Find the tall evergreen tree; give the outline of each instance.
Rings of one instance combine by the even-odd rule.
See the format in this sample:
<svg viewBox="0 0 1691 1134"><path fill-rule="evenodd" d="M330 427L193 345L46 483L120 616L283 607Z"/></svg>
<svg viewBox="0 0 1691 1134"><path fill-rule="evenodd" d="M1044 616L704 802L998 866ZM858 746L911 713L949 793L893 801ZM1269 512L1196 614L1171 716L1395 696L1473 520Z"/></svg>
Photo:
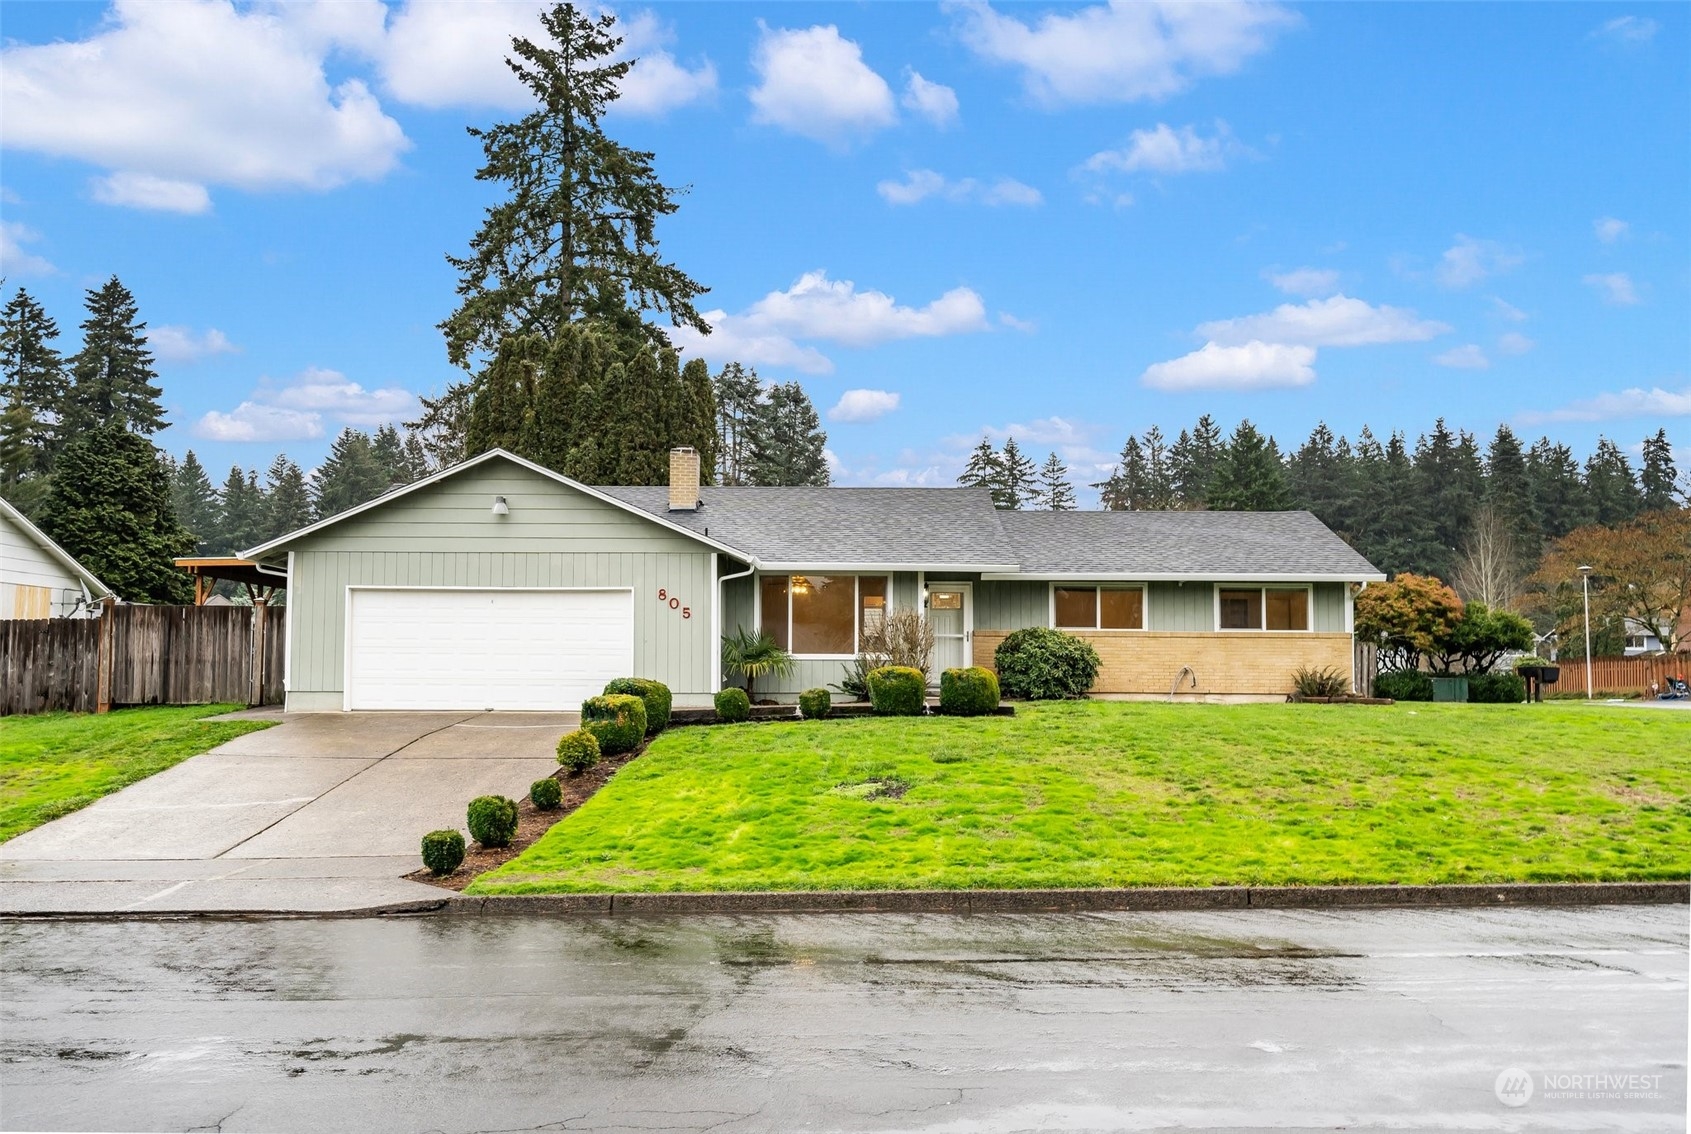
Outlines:
<svg viewBox="0 0 1691 1134"><path fill-rule="evenodd" d="M1540 550L1542 525L1537 512L1526 460L1520 441L1507 425L1500 424L1487 450L1484 502L1492 514L1487 517L1487 527L1500 526L1521 559L1517 566L1524 569L1537 561ZM1495 542L1495 533L1487 533L1489 542Z"/></svg>
<svg viewBox="0 0 1691 1134"><path fill-rule="evenodd" d="M1059 511L1075 510L1078 506L1076 495L1068 476L1068 468L1055 452L1051 452L1039 472L1038 490L1036 499L1039 507L1046 510Z"/></svg>
<svg viewBox="0 0 1691 1134"><path fill-rule="evenodd" d="M1013 507L1007 492L1003 459L987 437L983 437L972 451L963 471L958 478L958 484L966 487L985 488L991 493L994 506L1001 509Z"/></svg>
<svg viewBox="0 0 1691 1134"><path fill-rule="evenodd" d="M188 576L175 568L173 559L194 553L194 537L178 522L173 505L170 476L160 453L147 439L129 431L114 419L73 435L58 456L47 503L40 520L44 531L124 599L133 602L185 603L192 599L192 586Z"/></svg>
<svg viewBox="0 0 1691 1134"><path fill-rule="evenodd" d="M1648 511L1669 509L1678 505L1677 492L1678 475L1671 447L1664 427L1644 441L1641 468L1642 509Z"/></svg>
<svg viewBox="0 0 1691 1134"><path fill-rule="evenodd" d="M389 487L385 471L377 460L370 435L349 427L343 430L332 444L330 453L314 477L313 502L315 516L319 519L347 510L383 494Z"/></svg>
<svg viewBox="0 0 1691 1134"><path fill-rule="evenodd" d="M680 401L679 418L674 430L676 444L690 444L699 452L702 483L716 483L719 458L716 427L717 411L714 384L708 365L703 359L696 358L688 361L681 369L682 397Z"/></svg>
<svg viewBox="0 0 1691 1134"><path fill-rule="evenodd" d="M1250 511L1288 511L1293 505L1278 450L1272 438L1263 436L1248 419L1237 427L1216 464L1207 501L1208 507L1215 510Z"/></svg>
<svg viewBox="0 0 1691 1134"><path fill-rule="evenodd" d="M1540 521L1542 540L1552 540L1593 522L1594 517L1579 464L1569 446L1552 442L1542 436L1529 450L1526 463L1528 480L1532 490L1535 512Z"/></svg>
<svg viewBox="0 0 1691 1134"><path fill-rule="evenodd" d="M755 370L730 361L713 379L715 401L717 410L716 425L719 482L724 485L742 485L750 483L750 443L751 423L757 411L762 389Z"/></svg>
<svg viewBox="0 0 1691 1134"><path fill-rule="evenodd" d="M220 543L219 504L217 494L203 466L193 451L189 450L182 461L172 471L172 488L173 510L183 527L195 537L197 554L210 554L214 546Z"/></svg>
<svg viewBox="0 0 1691 1134"><path fill-rule="evenodd" d="M1595 522L1608 527L1633 518L1642 509L1643 497L1628 459L1612 440L1602 437L1585 465L1586 489Z"/></svg>
<svg viewBox="0 0 1691 1134"><path fill-rule="evenodd" d="M395 425L383 424L377 427L372 437L372 454L387 480L388 487L409 483L412 478L408 475L407 462L403 439Z"/></svg>
<svg viewBox="0 0 1691 1134"><path fill-rule="evenodd" d="M751 422L749 479L753 485L782 486L795 485L828 486L830 478L825 452L826 434L821 430L819 416L799 382L771 386L765 399L760 402Z"/></svg>
<svg viewBox="0 0 1691 1134"><path fill-rule="evenodd" d="M1471 527L1475 513L1484 497L1484 474L1477 443L1468 433L1452 434L1443 418L1438 418L1431 434L1420 438L1415 451L1414 462L1419 491L1432 524L1434 539L1438 548L1421 569L1444 579L1449 578L1455 562L1456 552Z"/></svg>
<svg viewBox="0 0 1691 1134"><path fill-rule="evenodd" d="M311 494L301 468L283 454L278 454L267 471L266 478L264 529L260 536L260 542L266 542L309 525L314 518Z"/></svg>
<svg viewBox="0 0 1691 1134"><path fill-rule="evenodd" d="M1141 510L1169 510L1176 506L1178 499L1170 448L1160 428L1154 424L1146 430L1141 442L1143 461L1143 481L1139 497Z"/></svg>
<svg viewBox="0 0 1691 1134"><path fill-rule="evenodd" d="M59 332L56 323L32 296L20 288L0 313L0 394L10 429L20 434L15 439L20 451L6 460L6 478L14 483L30 477L50 474L54 456L66 439L62 418L70 385L66 365L55 345Z"/></svg>
<svg viewBox="0 0 1691 1134"><path fill-rule="evenodd" d="M231 468L219 495L219 521L216 546L211 549L214 554L235 555L260 543L265 529L266 502L255 472L245 471L237 464Z"/></svg>
<svg viewBox="0 0 1691 1134"><path fill-rule="evenodd" d="M1005 497L1011 509L1020 509L1035 501L1039 490L1039 471L1032 459L1026 456L1011 435L1006 440L1001 456L1003 472L1002 484Z"/></svg>
<svg viewBox="0 0 1691 1134"><path fill-rule="evenodd" d="M65 400L65 427L78 433L111 422L148 437L167 425L159 399L162 394L145 337L146 324L140 320L134 297L115 275L106 284L86 292L88 317L82 324L83 346L71 360L74 383Z"/></svg>
<svg viewBox="0 0 1691 1134"><path fill-rule="evenodd" d="M1104 510L1117 511L1136 510L1140 508L1146 480L1146 463L1143 448L1137 436L1129 435L1114 467L1104 481L1089 486L1100 490L1100 500Z"/></svg>
<svg viewBox="0 0 1691 1134"><path fill-rule="evenodd" d="M1335 530L1347 532L1347 509L1353 490L1351 482L1353 472L1348 444L1341 453L1339 441L1325 422L1320 422L1306 441L1286 462L1286 480L1295 504L1311 512Z"/></svg>

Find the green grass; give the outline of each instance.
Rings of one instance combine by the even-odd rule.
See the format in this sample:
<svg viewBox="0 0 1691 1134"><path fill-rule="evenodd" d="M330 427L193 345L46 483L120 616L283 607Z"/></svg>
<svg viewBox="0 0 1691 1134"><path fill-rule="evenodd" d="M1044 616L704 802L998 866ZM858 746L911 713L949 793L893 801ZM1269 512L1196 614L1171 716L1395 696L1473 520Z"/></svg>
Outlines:
<svg viewBox="0 0 1691 1134"><path fill-rule="evenodd" d="M1224 706L1084 702L1021 706L1014 718L828 721L673 729L525 853L477 880L469 892L1078 887L1239 884L1407 883L1686 878L1691 872L1691 714L1583 706L1401 705L1378 707L1269 704ZM871 782L909 785L901 798L886 798Z"/></svg>
<svg viewBox="0 0 1691 1134"><path fill-rule="evenodd" d="M206 722L201 718L242 708L235 705L131 708L100 715L60 713L0 719L0 843L240 735L268 726L272 721Z"/></svg>

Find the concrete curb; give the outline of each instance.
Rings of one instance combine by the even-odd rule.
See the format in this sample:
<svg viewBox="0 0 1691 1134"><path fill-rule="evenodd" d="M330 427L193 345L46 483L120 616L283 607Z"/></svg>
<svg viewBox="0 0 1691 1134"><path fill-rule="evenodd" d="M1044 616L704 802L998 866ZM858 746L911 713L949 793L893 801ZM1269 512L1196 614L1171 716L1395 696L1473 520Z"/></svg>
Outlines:
<svg viewBox="0 0 1691 1134"><path fill-rule="evenodd" d="M1247 887L954 891L721 892L454 896L439 911L450 916L653 916L731 914L894 913L1034 913L1264 909L1455 908L1521 906L1579 906L1625 904L1683 904L1691 902L1691 882L1632 882L1624 883L1513 883L1490 885Z"/></svg>
<svg viewBox="0 0 1691 1134"><path fill-rule="evenodd" d="M322 910L244 909L160 909L113 911L67 910L14 910L0 911L0 921L144 921L167 920L286 920L366 918L431 914L441 912L450 905L451 897L438 898L358 908Z"/></svg>

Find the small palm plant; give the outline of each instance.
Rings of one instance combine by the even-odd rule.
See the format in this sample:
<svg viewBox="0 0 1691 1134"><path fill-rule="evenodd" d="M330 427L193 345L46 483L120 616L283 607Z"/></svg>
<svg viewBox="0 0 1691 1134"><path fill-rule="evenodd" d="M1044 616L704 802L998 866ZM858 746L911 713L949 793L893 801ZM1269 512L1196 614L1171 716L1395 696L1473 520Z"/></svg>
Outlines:
<svg viewBox="0 0 1691 1134"><path fill-rule="evenodd" d="M744 676L747 695L751 698L755 681L766 676L783 677L791 675L796 667L792 655L764 631L749 632L742 627L733 635L724 637L721 652L723 668L730 676Z"/></svg>

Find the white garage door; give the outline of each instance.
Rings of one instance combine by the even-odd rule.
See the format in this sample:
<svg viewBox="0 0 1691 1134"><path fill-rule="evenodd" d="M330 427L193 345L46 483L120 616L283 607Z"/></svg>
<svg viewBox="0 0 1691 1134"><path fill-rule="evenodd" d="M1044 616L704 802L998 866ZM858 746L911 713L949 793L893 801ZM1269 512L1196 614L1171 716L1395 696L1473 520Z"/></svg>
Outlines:
<svg viewBox="0 0 1691 1134"><path fill-rule="evenodd" d="M600 693L608 679L633 674L633 596L626 590L442 589L351 589L348 621L347 702L350 709L436 709L575 710L586 697Z"/></svg>

